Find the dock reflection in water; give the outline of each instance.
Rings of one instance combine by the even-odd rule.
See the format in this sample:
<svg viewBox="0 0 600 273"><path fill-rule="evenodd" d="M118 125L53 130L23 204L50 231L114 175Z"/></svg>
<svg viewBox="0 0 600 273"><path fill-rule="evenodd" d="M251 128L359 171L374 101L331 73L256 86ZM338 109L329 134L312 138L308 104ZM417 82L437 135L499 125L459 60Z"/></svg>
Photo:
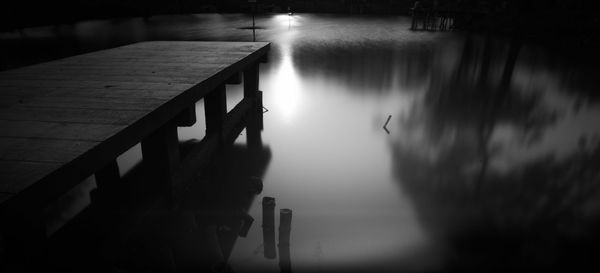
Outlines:
<svg viewBox="0 0 600 273"><path fill-rule="evenodd" d="M264 91L264 130L260 140L274 152L265 174L262 196L276 197L277 207L294 209L293 229L290 234L291 272L423 272L466 271L487 272L563 270L570 271L597 266L599 215L600 113L596 62L539 47L523 41L458 33L409 32L410 19L403 17L372 17L296 14L263 16L257 19L256 41L271 41L270 63L261 66L260 90ZM240 28L248 25L250 17L239 15L195 15L81 23L52 29L25 30L26 36L2 34L3 52L11 52L2 67L8 68L19 64L144 40L252 40L252 33ZM278 259L265 259L263 230L254 221L245 238L222 248L230 267L237 272L279 272ZM231 204L246 201L247 215L261 220L261 200L234 197ZM206 192L199 193L194 200L216 199ZM241 96L241 90L233 88L229 97ZM382 128L389 115L389 136ZM223 175L235 176L235 172L223 171ZM202 216L195 219L214 219Z"/></svg>
<svg viewBox="0 0 600 273"><path fill-rule="evenodd" d="M166 210L154 209L142 214L134 225L127 225L125 230L117 231L121 236L105 242L104 250L101 254L105 262L112 261L113 269L137 272L148 270L152 272L232 272L227 262L237 240L246 237L251 228L257 229L255 219L247 213L255 198L263 189L262 179L258 178L264 176L271 159L271 150L260 142L252 145L236 144L225 151L224 155L218 157L214 163L200 174L184 195L177 209ZM182 147L193 145L195 143L187 143Z"/></svg>

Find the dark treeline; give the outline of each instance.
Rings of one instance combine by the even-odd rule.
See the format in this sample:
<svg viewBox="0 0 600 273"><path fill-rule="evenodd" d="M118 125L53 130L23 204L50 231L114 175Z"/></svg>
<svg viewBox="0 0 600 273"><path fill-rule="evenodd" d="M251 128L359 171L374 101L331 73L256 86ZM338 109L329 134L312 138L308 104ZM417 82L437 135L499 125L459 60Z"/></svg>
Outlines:
<svg viewBox="0 0 600 273"><path fill-rule="evenodd" d="M433 30L439 30L456 29L486 34L498 34L511 36L523 40L540 43L550 47L563 48L573 48L573 46L596 47L600 44L600 20L597 15L600 10L600 2L589 0L478 0L419 0L411 7L411 12L414 16L412 29ZM445 22L448 17L450 22L448 27Z"/></svg>
<svg viewBox="0 0 600 273"><path fill-rule="evenodd" d="M579 40L598 40L595 33L600 31L600 21L596 15L600 10L600 1L588 0L411 0L257 0L256 4L243 0L63 0L53 1L31 0L9 0L3 2L0 11L0 31L12 31L26 27L70 23L83 20L141 16L146 17L161 14L223 13L249 13L255 10L259 13L298 12L325 13L380 14L392 14L409 15L416 2L425 9L448 11L462 14L454 21L455 28L477 30L492 31L523 35L550 34L560 32L565 33Z"/></svg>
<svg viewBox="0 0 600 273"><path fill-rule="evenodd" d="M234 1L228 0L223 1L211 0L92 0L62 0L54 1L32 0L10 0L2 3L2 8L0 8L0 25L2 30L13 30L25 27L69 23L83 20L122 17L147 16L162 14L191 13L216 11L217 3L222 3L219 5L225 5Z"/></svg>
<svg viewBox="0 0 600 273"><path fill-rule="evenodd" d="M547 30L553 30L552 27L568 27L572 31L576 31L594 25L598 26L597 13L600 9L600 5L599 1L583 0L568 1L564 0L456 0L445 1L424 0L423 5L431 9L449 10L465 14L470 14L472 18L462 18L466 21L461 23L461 27L466 27L483 29L512 28L511 31L532 32L537 32Z"/></svg>

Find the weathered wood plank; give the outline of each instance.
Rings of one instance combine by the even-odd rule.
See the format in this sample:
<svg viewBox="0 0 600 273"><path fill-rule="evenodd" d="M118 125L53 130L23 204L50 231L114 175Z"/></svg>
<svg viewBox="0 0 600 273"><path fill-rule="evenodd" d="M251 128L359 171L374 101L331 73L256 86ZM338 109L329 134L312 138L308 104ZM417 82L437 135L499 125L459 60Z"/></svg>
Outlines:
<svg viewBox="0 0 600 273"><path fill-rule="evenodd" d="M194 84L185 84L162 82L157 83L145 82L130 82L102 80L80 81L65 81L59 82L52 80L38 80L32 81L9 79L10 80L0 81L0 96L5 95L9 96L25 94L30 95L50 95L53 91L66 89L76 91L84 95L97 91L103 90L110 91L130 91L139 90L156 91L183 92L194 86Z"/></svg>
<svg viewBox="0 0 600 273"><path fill-rule="evenodd" d="M104 50L82 54L77 56L48 62L43 64L49 64L70 62L74 61L74 58L80 59L84 59L88 57L113 57L120 54L114 52L119 51L124 52L128 50L135 51L139 51L139 49L160 51L165 52L184 50L186 48L195 48L195 52L216 52L223 53L231 52L252 53L259 52L262 56L268 49L269 43L259 42L215 42L171 41L155 41L151 42L145 42L122 46Z"/></svg>
<svg viewBox="0 0 600 273"><path fill-rule="evenodd" d="M149 83L145 85L140 83L138 88L130 87L133 83L117 82L112 82L110 84L95 82L90 82L86 87L82 81L76 85L72 83L50 87L47 86L48 83L56 83L56 81L43 81L37 80L35 81L22 81L23 84L4 87L0 87L0 100L13 102L17 101L22 103L30 99L38 97L75 97L116 98L148 98L170 100L193 86L192 84L153 84ZM143 85L148 88L142 89ZM23 86L26 82L27 86Z"/></svg>
<svg viewBox="0 0 600 273"><path fill-rule="evenodd" d="M45 97L38 97L30 99L22 99L17 101L13 101L13 105L19 105L25 107L34 107L57 108L65 109L68 108L93 109L128 110L152 110L169 100L166 99L129 97L119 98L114 98L110 97L106 98L88 97L61 97L47 96Z"/></svg>
<svg viewBox="0 0 600 273"><path fill-rule="evenodd" d="M0 137L23 138L50 138L68 140L103 141L126 127L123 125L97 124L67 123L63 122L31 121L20 121L0 120L0 126L3 130L0 131Z"/></svg>
<svg viewBox="0 0 600 273"><path fill-rule="evenodd" d="M125 48L136 49L172 50L177 51L182 50L205 51L212 51L216 48L227 51L228 50L233 50L251 53L258 50L269 43L263 42L234 42L236 43L227 42L209 41L198 43L198 42L164 41L151 41L153 42L140 43L124 46Z"/></svg>
<svg viewBox="0 0 600 273"><path fill-rule="evenodd" d="M181 91L173 90L128 90L112 88L96 89L87 89L87 92L80 92L79 89L67 88L61 88L53 91L52 93L44 96L78 98L76 97L99 98L120 98L122 99L135 98L139 99L144 98L167 100L174 98L181 93Z"/></svg>
<svg viewBox="0 0 600 273"><path fill-rule="evenodd" d="M123 64L115 62L115 58L110 62L99 60L93 60L87 61L79 66L46 66L28 67L5 72L1 74L0 80L39 78L37 79L52 78L60 76L76 79L81 76L89 75L92 76L108 76L112 75L135 76L178 76L201 77L203 73L209 73L227 66L228 63L207 64L203 62L200 66L194 59L203 60L197 57L193 58L182 56L185 61L181 61L174 64L168 62L175 62L171 57L163 56L164 62L157 58L151 59L143 58L144 62L135 62L129 61ZM93 66L89 66L88 62L95 62L99 62ZM234 60L239 60L242 58L238 58ZM152 62L147 61L152 60Z"/></svg>
<svg viewBox="0 0 600 273"><path fill-rule="evenodd" d="M98 68L98 69L111 67L116 68L124 66L130 66L134 68L142 68L145 66L154 66L159 65L165 68L172 68L182 67L182 65L198 66L199 64L208 65L221 65L234 63L243 59L244 58L230 54L231 55L219 56L202 55L196 56L180 56L176 55L172 56L158 56L154 57L150 56L142 56L138 57L130 56L119 56L106 60L104 59L108 57L87 57L78 59L60 64L61 65L55 64L52 67L65 69L81 67L79 68L90 68L89 63L93 62L97 62L93 68ZM22 68L14 70L20 73ZM27 69L37 69L35 67Z"/></svg>
<svg viewBox="0 0 600 273"><path fill-rule="evenodd" d="M0 79L5 79L16 76L23 75L42 76L46 73L67 73L72 72L87 73L93 70L98 71L109 70L118 71L122 73L136 71L147 71L151 72L166 71L179 71L184 72L198 70L232 64L243 59L248 54L228 54L215 56L204 54L194 55L192 56L188 55L164 53L160 55L156 54L151 54L135 56L134 54L128 55L120 55L113 57L92 57L78 58L62 63L54 63L47 65L37 65L2 72ZM93 67L89 63L94 63Z"/></svg>
<svg viewBox="0 0 600 273"><path fill-rule="evenodd" d="M82 63L82 61L97 60L101 61L101 63L105 63L117 60L127 59L151 62L155 62L152 58L161 58L186 57L198 59L203 58L208 59L202 64L211 63L213 62L210 60L231 59L235 58L240 59L244 58L251 52L233 51L210 51L204 52L196 51L152 50L123 49L118 52L108 52L103 54L101 53L95 55L81 56L75 59L63 59L59 61L52 62L51 64L55 66L62 66L72 64ZM144 57L151 58L144 61Z"/></svg>
<svg viewBox="0 0 600 273"><path fill-rule="evenodd" d="M49 173L59 168L62 165L58 163L40 162L10 161L4 160L0 160L0 192L4 193L7 195L13 195L23 190L42 178Z"/></svg>
<svg viewBox="0 0 600 273"><path fill-rule="evenodd" d="M96 141L66 140L31 138L18 138L0 137L0 160L11 161L53 162L58 163L65 163L70 161L88 151L100 143Z"/></svg>
<svg viewBox="0 0 600 273"><path fill-rule="evenodd" d="M91 124L105 124L124 125L131 124L142 117L147 113L143 111L129 110L92 109L77 109L75 108L69 109L38 107L12 107L8 108L0 109L0 120L25 121L65 122Z"/></svg>
<svg viewBox="0 0 600 273"><path fill-rule="evenodd" d="M174 83L197 83L197 78L207 78L220 71L218 68L212 68L205 71L200 71L191 75L175 74L177 75L168 75L164 76L151 74L144 75L130 74L89 74L73 75L68 73L60 74L54 74L34 75L30 74L16 75L11 76L11 78L7 80L0 79L0 81L13 82L20 80L31 81L45 80L58 82L63 81L104 81L127 82L148 82L159 83L163 82Z"/></svg>

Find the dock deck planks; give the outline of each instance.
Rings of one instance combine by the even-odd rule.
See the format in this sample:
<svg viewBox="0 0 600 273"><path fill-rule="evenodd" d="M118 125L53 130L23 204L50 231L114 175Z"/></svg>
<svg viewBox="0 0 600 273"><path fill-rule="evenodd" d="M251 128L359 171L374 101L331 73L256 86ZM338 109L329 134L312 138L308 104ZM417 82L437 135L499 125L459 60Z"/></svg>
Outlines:
<svg viewBox="0 0 600 273"><path fill-rule="evenodd" d="M142 141L212 91L216 89L237 73L253 68L269 49L269 43L253 42L202 42L156 41L138 43L35 65L0 73L0 206L33 206L45 204L50 196L64 192L108 164L129 148Z"/></svg>

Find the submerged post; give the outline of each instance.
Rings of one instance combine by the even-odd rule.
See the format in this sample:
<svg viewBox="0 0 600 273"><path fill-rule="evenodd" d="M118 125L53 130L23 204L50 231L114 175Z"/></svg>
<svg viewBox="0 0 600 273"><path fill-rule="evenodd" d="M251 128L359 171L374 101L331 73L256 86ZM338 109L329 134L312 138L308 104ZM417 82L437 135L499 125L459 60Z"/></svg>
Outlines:
<svg viewBox="0 0 600 273"><path fill-rule="evenodd" d="M292 210L288 209L281 209L280 212L279 242L278 246L279 248L279 255L280 259L279 261L280 271L283 273L291 273L290 245L291 222L292 214Z"/></svg>
<svg viewBox="0 0 600 273"><path fill-rule="evenodd" d="M272 259L276 258L275 239L275 228L274 217L275 199L272 197L263 197L262 205L263 213L263 222L262 226L263 230L264 257L268 259Z"/></svg>

